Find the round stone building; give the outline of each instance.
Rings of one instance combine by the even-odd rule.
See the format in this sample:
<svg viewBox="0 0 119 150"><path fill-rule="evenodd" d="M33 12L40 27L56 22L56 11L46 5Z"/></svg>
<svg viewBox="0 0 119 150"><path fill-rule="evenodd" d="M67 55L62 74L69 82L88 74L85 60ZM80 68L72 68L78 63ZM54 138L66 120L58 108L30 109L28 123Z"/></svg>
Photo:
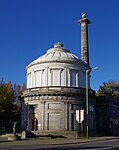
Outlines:
<svg viewBox="0 0 119 150"><path fill-rule="evenodd" d="M84 131L85 121L84 123L85 117L85 104L86 70L90 69L88 57L88 50L87 25L89 22L87 21L86 14L82 14L82 18L79 22L82 28L82 59L80 59L69 51L68 49L64 48L64 45L58 42L59 43L54 44L54 47L47 50L45 54L32 62L26 67L27 89L21 94L22 101L21 124L22 130L26 130L43 132L47 132L49 133L55 131L59 132L70 131ZM95 124L94 118L95 114L92 111L92 124L90 128L94 129ZM94 108L93 99L90 107Z"/></svg>

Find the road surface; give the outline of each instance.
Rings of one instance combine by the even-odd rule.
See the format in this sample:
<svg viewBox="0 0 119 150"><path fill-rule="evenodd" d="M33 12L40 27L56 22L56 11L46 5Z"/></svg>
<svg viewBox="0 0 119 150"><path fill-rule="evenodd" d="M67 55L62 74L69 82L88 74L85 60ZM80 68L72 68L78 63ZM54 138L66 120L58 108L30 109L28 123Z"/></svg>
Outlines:
<svg viewBox="0 0 119 150"><path fill-rule="evenodd" d="M12 142L8 142L2 141L0 143L0 150L119 150L119 140L118 138L116 139L110 139L102 141L91 141L83 143L70 144L68 143L69 144L57 145L47 145L29 144L25 145L21 143L22 144L15 144L15 146Z"/></svg>

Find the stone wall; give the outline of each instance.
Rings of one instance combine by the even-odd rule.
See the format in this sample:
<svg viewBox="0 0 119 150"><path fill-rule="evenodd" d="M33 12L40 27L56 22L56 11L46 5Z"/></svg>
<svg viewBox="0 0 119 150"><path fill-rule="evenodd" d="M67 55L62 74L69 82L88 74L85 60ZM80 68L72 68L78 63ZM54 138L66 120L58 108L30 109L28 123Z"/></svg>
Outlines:
<svg viewBox="0 0 119 150"><path fill-rule="evenodd" d="M77 88L57 87L46 87L48 88L43 88L29 89L23 92L21 98L22 96L22 107L23 105L22 112L22 119L23 125L26 124L26 129L29 130L36 130L65 131L80 131L84 132L85 130L85 90L80 88L81 89ZM93 92L91 96L90 94L90 100L89 104L90 108L89 113L90 115L89 120L90 118L92 124L89 126L92 131L95 130L95 105L94 94ZM77 118L76 113L77 110L84 110L84 118L81 122L76 119ZM33 129L33 123L36 125ZM33 122L33 119L34 120L38 122ZM79 119L80 117L80 112L79 114Z"/></svg>

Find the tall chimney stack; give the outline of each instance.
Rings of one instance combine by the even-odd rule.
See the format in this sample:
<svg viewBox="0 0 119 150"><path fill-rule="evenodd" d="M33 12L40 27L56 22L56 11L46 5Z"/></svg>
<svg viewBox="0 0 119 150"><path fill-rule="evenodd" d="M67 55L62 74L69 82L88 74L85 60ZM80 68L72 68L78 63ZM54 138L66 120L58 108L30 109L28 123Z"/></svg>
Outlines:
<svg viewBox="0 0 119 150"><path fill-rule="evenodd" d="M82 24L81 25L81 57L82 61L84 61L88 66L89 64L89 56L88 41L88 24L92 23L86 18L86 14L84 11L82 14L82 19L77 21L79 22L78 23Z"/></svg>

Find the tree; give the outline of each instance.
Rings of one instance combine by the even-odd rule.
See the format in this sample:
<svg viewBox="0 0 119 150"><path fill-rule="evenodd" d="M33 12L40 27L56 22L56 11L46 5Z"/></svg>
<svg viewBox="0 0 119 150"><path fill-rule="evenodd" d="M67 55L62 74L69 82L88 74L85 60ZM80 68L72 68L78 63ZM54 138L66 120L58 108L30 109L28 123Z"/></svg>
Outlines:
<svg viewBox="0 0 119 150"><path fill-rule="evenodd" d="M5 83L3 79L1 80L0 81L0 125L1 127L5 127L6 129L6 131L11 132L13 127L13 122L20 122L20 115L21 107L20 100L18 98L20 95L23 87L24 90L25 89L25 85L26 84L22 85L22 89L21 86L18 84L14 84L14 87L11 82Z"/></svg>
<svg viewBox="0 0 119 150"><path fill-rule="evenodd" d="M22 89L20 90L25 91L26 89L26 84L24 82L22 85Z"/></svg>
<svg viewBox="0 0 119 150"><path fill-rule="evenodd" d="M21 86L18 84L14 84L14 112L20 117L21 104L19 98L18 98L21 93Z"/></svg>
<svg viewBox="0 0 119 150"><path fill-rule="evenodd" d="M119 82L114 81L110 81L108 82L104 82L102 87L101 85L100 87L96 94L98 96L108 96L119 99Z"/></svg>
<svg viewBox="0 0 119 150"><path fill-rule="evenodd" d="M26 89L26 86L24 82L22 85L22 87L18 84L14 84L14 99L15 111L18 113L20 113L21 107L21 103L19 99L19 96L22 94L20 93Z"/></svg>
<svg viewBox="0 0 119 150"><path fill-rule="evenodd" d="M3 113L11 113L13 109L14 105L13 107L14 96L14 93L13 88L11 82L7 83L7 84L2 80L1 79L0 86L0 112Z"/></svg>

